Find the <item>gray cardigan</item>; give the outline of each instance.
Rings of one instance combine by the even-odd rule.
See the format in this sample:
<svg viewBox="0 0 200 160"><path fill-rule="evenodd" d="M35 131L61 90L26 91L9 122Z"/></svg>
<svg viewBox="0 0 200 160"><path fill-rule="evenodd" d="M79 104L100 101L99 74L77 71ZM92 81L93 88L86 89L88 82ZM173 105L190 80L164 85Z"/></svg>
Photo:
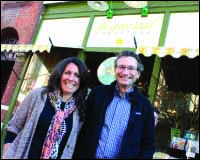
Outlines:
<svg viewBox="0 0 200 160"><path fill-rule="evenodd" d="M46 100L47 98L47 94L44 94L43 99L41 97L41 92L45 89L43 88L39 88L30 92L28 96L26 96L24 100L13 115L12 119L11 119L7 125L6 130L14 133L18 135L17 136L13 142L10 145L8 149L3 154L5 159L27 159L31 143L40 115L45 105ZM61 159L71 159L74 149L77 137L77 136L82 125L79 121L78 109L76 109L73 113L73 123L72 130L70 134L62 155L61 154Z"/></svg>

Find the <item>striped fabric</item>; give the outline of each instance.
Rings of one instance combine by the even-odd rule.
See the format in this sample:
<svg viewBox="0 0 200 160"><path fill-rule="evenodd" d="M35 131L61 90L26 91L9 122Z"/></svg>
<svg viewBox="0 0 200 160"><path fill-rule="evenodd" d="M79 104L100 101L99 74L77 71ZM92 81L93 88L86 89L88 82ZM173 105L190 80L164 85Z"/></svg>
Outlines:
<svg viewBox="0 0 200 160"><path fill-rule="evenodd" d="M22 52L26 52L30 51L35 52L43 52L45 51L49 53L51 48L51 45L41 45L25 44L1 44L1 52L7 51L6 52L12 51L18 53L18 54Z"/></svg>
<svg viewBox="0 0 200 160"><path fill-rule="evenodd" d="M141 46L137 48L136 53L141 54L142 54L146 57L149 57L153 55L157 55L159 57L164 57L168 55L169 55L175 58L178 58L182 56L185 56L191 59L191 58L195 58L193 57L199 56L199 48L181 48L165 47L153 47Z"/></svg>
<svg viewBox="0 0 200 160"><path fill-rule="evenodd" d="M114 98L110 105L108 107L106 112L105 119L102 131L100 137L96 152L96 158L107 159L117 159L120 151L122 139L125 131L127 127L131 109L131 104L128 99L129 99L128 93L134 90L132 89L127 93L126 93L124 97L120 97L118 91L116 90Z"/></svg>

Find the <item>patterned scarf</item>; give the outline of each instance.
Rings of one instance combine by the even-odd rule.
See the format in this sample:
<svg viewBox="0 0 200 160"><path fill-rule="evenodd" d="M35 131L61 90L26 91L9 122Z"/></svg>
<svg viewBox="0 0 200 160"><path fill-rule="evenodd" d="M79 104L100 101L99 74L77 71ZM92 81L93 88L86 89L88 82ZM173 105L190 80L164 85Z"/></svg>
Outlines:
<svg viewBox="0 0 200 160"><path fill-rule="evenodd" d="M67 128L66 127L65 120L69 115L71 113L76 109L75 101L73 97L65 103L64 110L61 109L62 98L60 95L60 91L56 90L58 91L50 92L48 96L53 107L55 108L56 112L52 119L52 120L47 133L47 136L44 142L42 151L40 159L56 159L58 155L58 151L60 143L62 139L62 138L66 132Z"/></svg>

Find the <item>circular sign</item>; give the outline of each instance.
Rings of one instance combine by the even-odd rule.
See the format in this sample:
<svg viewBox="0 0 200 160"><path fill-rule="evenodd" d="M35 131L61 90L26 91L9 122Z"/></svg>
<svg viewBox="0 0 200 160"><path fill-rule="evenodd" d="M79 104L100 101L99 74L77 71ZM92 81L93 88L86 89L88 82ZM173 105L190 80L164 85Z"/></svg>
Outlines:
<svg viewBox="0 0 200 160"><path fill-rule="evenodd" d="M117 57L111 57L107 59L102 62L99 66L97 70L97 76L100 82L104 84L109 84L115 80L114 66L114 62L116 58Z"/></svg>

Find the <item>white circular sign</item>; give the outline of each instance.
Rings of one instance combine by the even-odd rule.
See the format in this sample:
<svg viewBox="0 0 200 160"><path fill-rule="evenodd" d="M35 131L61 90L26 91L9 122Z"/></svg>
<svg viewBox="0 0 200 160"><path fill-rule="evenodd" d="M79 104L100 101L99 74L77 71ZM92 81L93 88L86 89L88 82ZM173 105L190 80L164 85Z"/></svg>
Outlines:
<svg viewBox="0 0 200 160"><path fill-rule="evenodd" d="M104 84L109 84L115 80L114 67L114 62L116 58L117 57L111 57L107 59L102 62L99 66L97 70L97 76L100 82Z"/></svg>

